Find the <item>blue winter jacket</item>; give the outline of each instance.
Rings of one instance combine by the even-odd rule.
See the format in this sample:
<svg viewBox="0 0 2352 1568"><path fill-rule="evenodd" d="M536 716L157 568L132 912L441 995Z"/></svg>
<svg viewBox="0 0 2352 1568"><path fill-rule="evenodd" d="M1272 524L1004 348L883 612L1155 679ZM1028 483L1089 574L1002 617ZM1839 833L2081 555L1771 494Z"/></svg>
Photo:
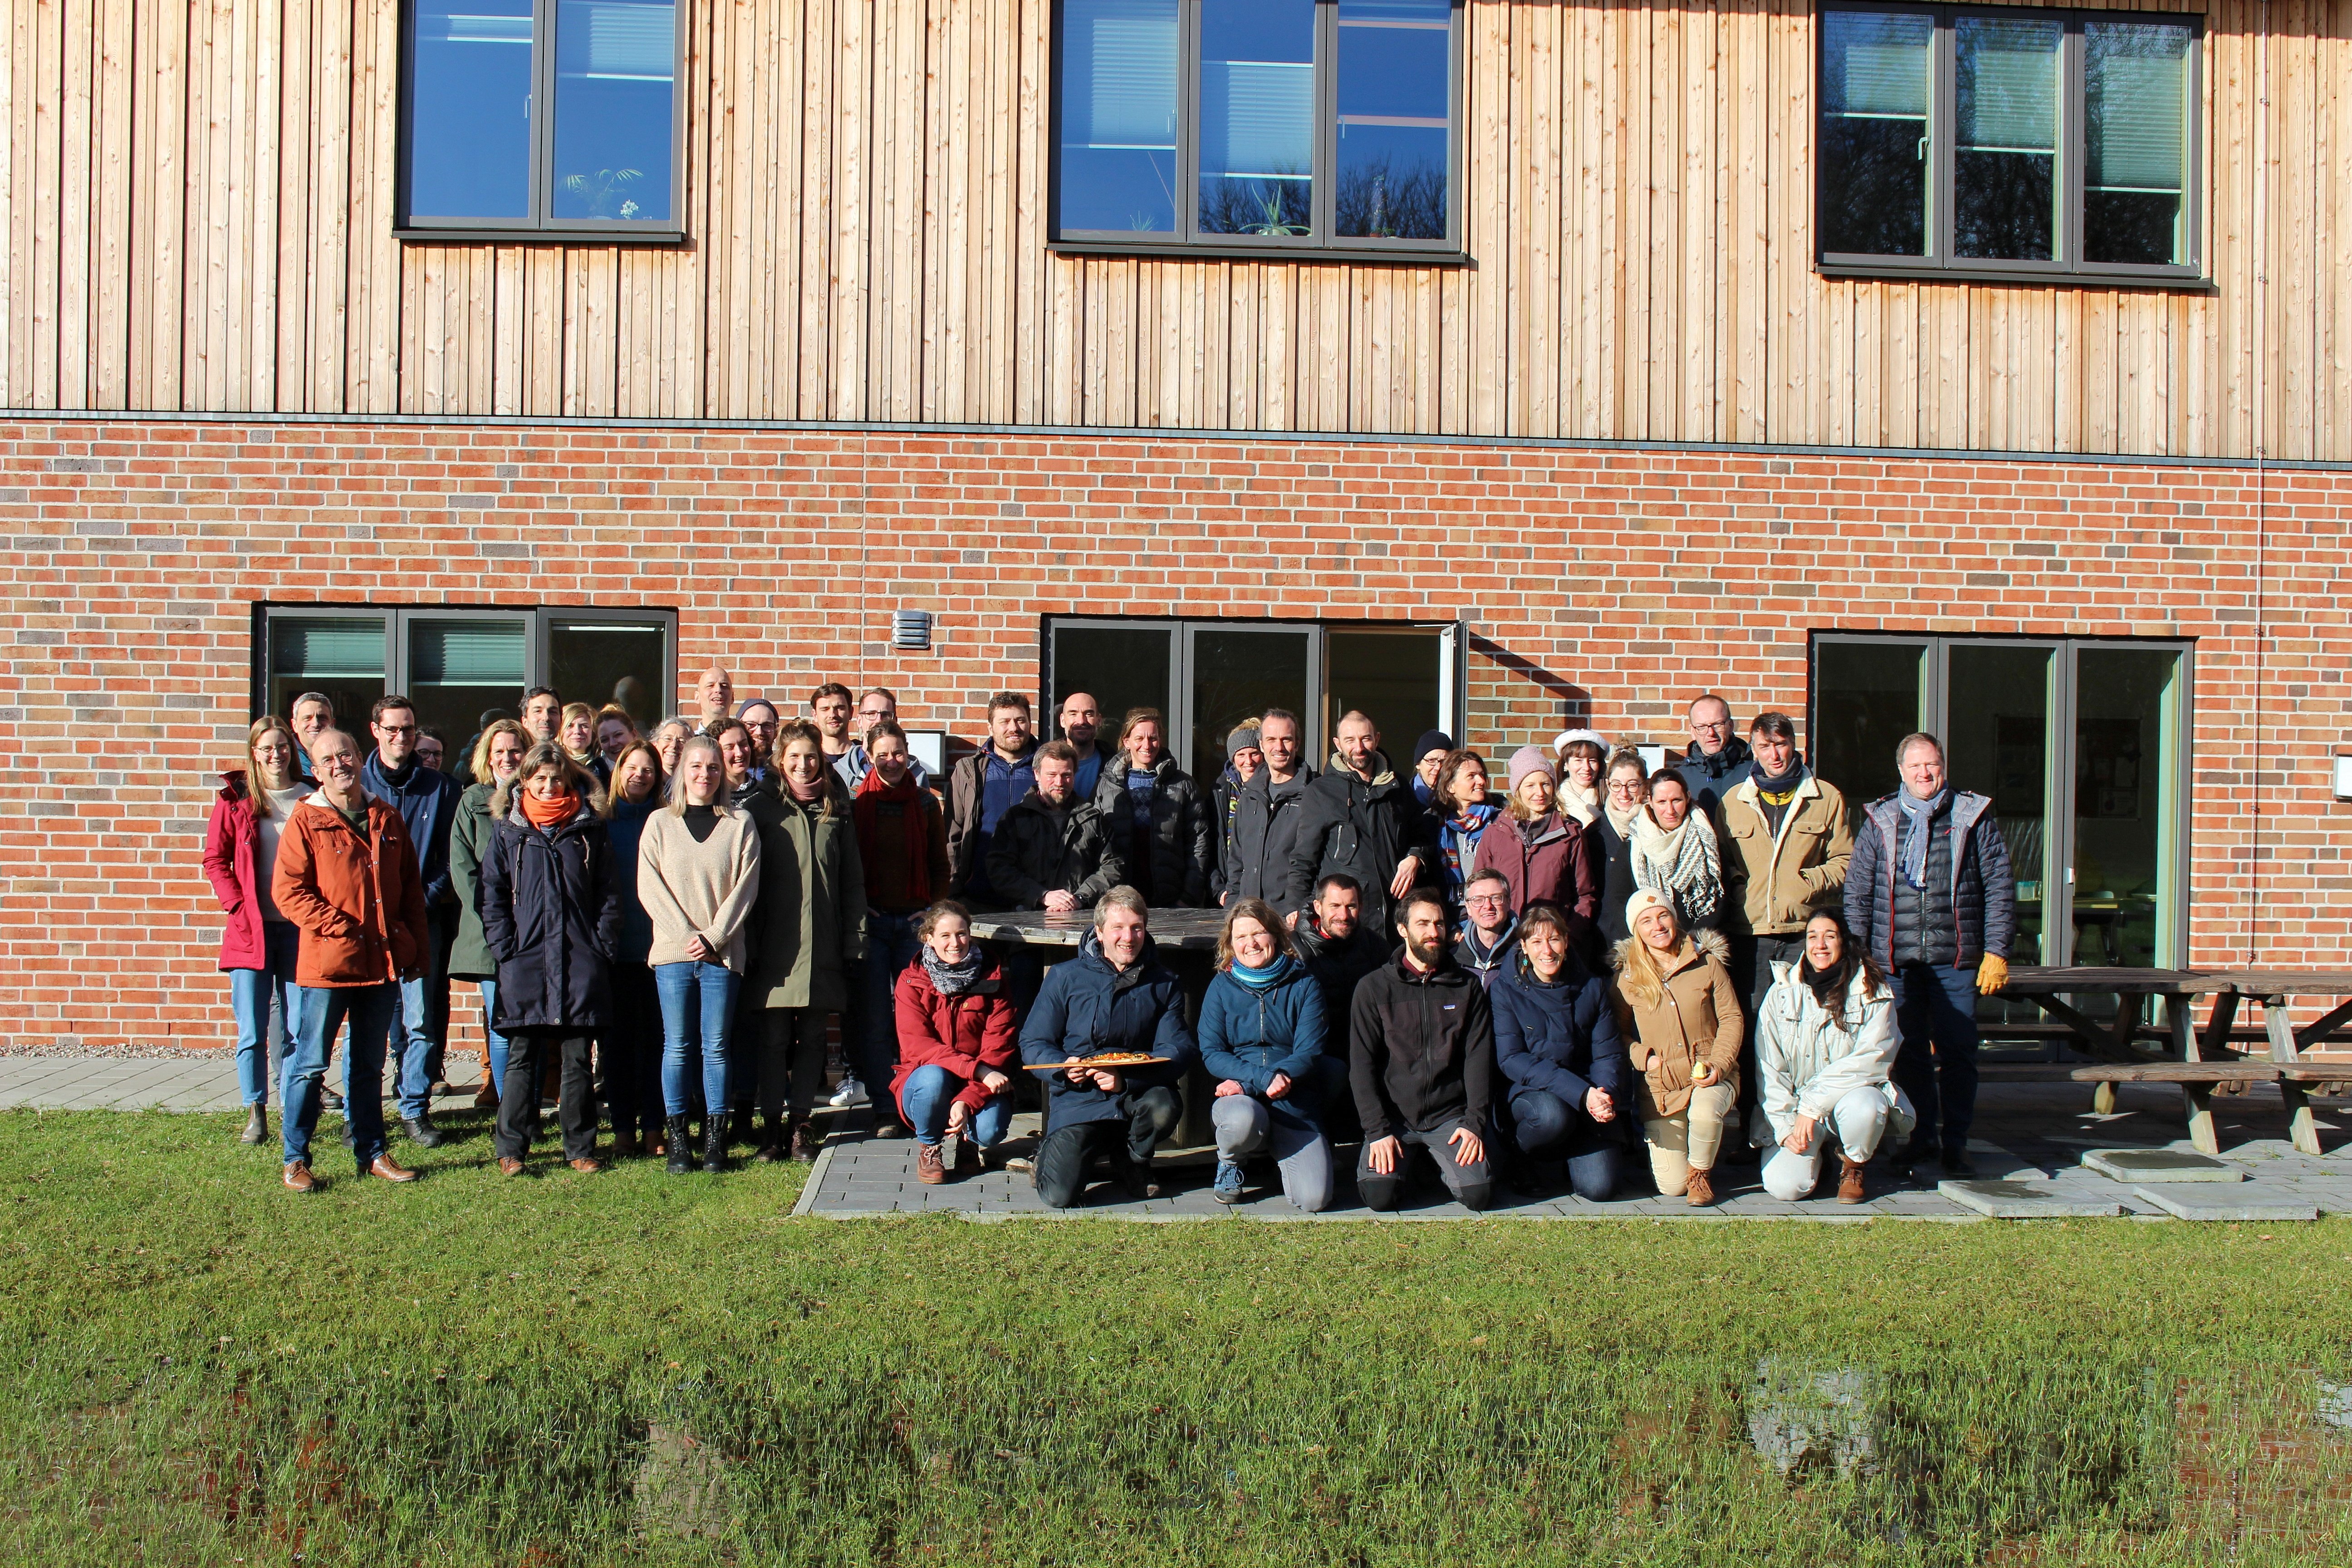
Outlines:
<svg viewBox="0 0 2352 1568"><path fill-rule="evenodd" d="M636 891L639 845L646 822L654 812L666 808L657 795L642 803L616 802L605 826L614 855L614 881L621 902L622 919L620 947L614 962L644 965L648 961L653 934L650 919Z"/></svg>
<svg viewBox="0 0 2352 1568"><path fill-rule="evenodd" d="M1630 1062L1604 978L1590 973L1571 952L1556 983L1548 984L1536 978L1522 952L1496 972L1487 993L1493 1015L1497 1065L1511 1089L1541 1089L1580 1110L1586 1091L1597 1086L1622 1105L1629 1092Z"/></svg>
<svg viewBox="0 0 2352 1568"><path fill-rule="evenodd" d="M1276 1074L1302 1081L1325 1047L1327 1029L1321 987L1302 963L1284 957L1282 974L1264 987L1252 985L1222 970L1213 979L1201 1005L1198 1033L1202 1067L1213 1081L1233 1080L1262 1099Z"/></svg>
<svg viewBox="0 0 2352 1568"><path fill-rule="evenodd" d="M1177 1086L1198 1050L1184 1019L1181 989L1175 976L1158 962L1150 940L1136 963L1121 973L1103 956L1097 937L1087 937L1078 957L1050 968L1021 1032L1020 1047L1024 1063L1039 1066L1108 1053L1147 1053L1168 1061L1141 1070L1121 1069L1122 1092L1106 1093L1088 1082L1074 1085L1064 1072L1044 1075L1047 1088L1046 1131L1089 1122L1127 1120L1132 1111L1128 1093L1160 1085Z"/></svg>
<svg viewBox="0 0 2352 1568"><path fill-rule="evenodd" d="M381 765L380 753L371 750L362 764L361 774L364 793L398 811L419 859L419 872L428 909L437 910L457 901L449 863L450 837L463 791L452 778L413 760L404 778L395 783Z"/></svg>
<svg viewBox="0 0 2352 1568"><path fill-rule="evenodd" d="M1989 796L1955 789L1948 805L1953 883L1950 891L1956 934L1956 967L1974 968L1987 952L2008 959L2015 937L2016 884L2005 840L1999 830ZM1893 969L1895 883L1900 874L1901 814L1896 795L1890 794L1869 805L1856 831L1843 892L1845 923L1853 940L1883 970Z"/></svg>

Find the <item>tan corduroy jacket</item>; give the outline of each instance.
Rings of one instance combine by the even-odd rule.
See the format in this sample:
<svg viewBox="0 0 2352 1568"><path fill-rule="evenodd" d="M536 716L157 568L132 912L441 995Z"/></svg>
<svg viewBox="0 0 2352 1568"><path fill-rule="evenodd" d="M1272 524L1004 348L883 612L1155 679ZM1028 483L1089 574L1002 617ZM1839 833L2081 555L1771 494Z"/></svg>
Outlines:
<svg viewBox="0 0 2352 1568"><path fill-rule="evenodd" d="M1737 884L1738 903L1748 931L1761 935L1795 935L1817 911L1839 909L1854 839L1842 793L1808 773L1783 813L1779 834L1772 833L1751 774L1723 797L1723 838L1730 851L1724 870Z"/></svg>
<svg viewBox="0 0 2352 1568"><path fill-rule="evenodd" d="M1715 1065L1718 1083L1737 1088L1745 1022L1739 997L1727 967L1728 942L1716 931L1694 932L1670 967L1659 1003L1646 1009L1636 1009L1623 991L1623 957L1640 939L1638 934L1619 944L1616 954L1620 974L1612 993L1627 1037L1632 1065L1642 1077L1637 1094L1643 1121L1662 1120L1680 1112L1689 1104L1696 1068L1702 1059Z"/></svg>

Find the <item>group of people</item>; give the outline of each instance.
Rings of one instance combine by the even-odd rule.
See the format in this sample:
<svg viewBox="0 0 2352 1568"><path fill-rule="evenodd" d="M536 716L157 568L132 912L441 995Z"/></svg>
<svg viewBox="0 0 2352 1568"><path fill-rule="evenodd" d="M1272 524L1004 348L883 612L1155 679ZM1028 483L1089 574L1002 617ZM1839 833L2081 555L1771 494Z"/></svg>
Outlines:
<svg viewBox="0 0 2352 1568"><path fill-rule="evenodd" d="M890 691L821 685L793 718L713 668L697 683L698 711L652 727L534 689L513 719L489 713L447 772L421 758L415 705L394 695L374 703L364 747L315 692L251 726L245 768L225 774L205 860L224 908L248 1142L266 1140L271 1013L288 1036L279 1086L283 1181L307 1192L330 1056L343 1033L345 1134L362 1173L403 1182L380 1108L387 1052L407 1137L431 1148L451 979L479 985L490 1058L477 1103L496 1109L499 1168L525 1171L551 1073L565 1161L595 1171L601 1101L615 1155L658 1154L674 1172L723 1169L738 1139L763 1159L814 1158L816 1108L875 1100L878 1134L914 1137L920 1181L998 1161L1025 1067L1043 1087L1045 1134L1025 1164L1047 1205L1069 1205L1100 1175L1146 1195L1196 1068L1209 1092L1219 1200L1242 1202L1257 1169L1308 1211L1332 1201L1334 1143L1357 1142L1356 1190L1370 1207L1393 1207L1426 1169L1466 1206L1486 1207L1498 1182L1611 1196L1638 1138L1658 1192L1713 1203L1717 1163L1762 1149L1768 1191L1810 1194L1836 1153L1840 1198L1860 1200L1863 1166L1886 1143L1903 1176L1929 1161L1963 1174L1975 1093L1973 997L2005 983L2015 889L1986 797L1949 787L1935 738L1907 736L1896 759L1904 787L1858 814L1805 763L1785 715L1760 713L1741 739L1721 698L1692 701L1688 752L1661 769L1586 729L1514 751L1504 768L1431 731L1400 769L1367 715L1341 716L1325 768L1306 763L1297 715L1270 709L1228 736L1225 765L1203 785L1172 761L1164 713L1133 709L1111 731L1090 693L1067 695L1043 741L1024 696L995 693L982 741L937 780L912 755ZM1222 908L1216 971L1194 1016L1149 936L1152 909ZM1040 973L1029 948L994 956L973 938L975 911L1092 911L1079 954ZM828 1095L827 1038L837 1019L845 1068Z"/></svg>

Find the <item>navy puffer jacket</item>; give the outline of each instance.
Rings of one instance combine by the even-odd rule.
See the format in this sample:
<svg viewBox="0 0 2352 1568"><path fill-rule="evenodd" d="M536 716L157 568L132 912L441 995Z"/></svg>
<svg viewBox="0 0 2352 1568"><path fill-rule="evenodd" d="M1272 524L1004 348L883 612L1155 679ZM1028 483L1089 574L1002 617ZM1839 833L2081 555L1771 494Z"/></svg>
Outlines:
<svg viewBox="0 0 2352 1568"><path fill-rule="evenodd" d="M484 934L497 965L496 1028L502 1034L532 1033L559 1036L591 1034L614 1023L609 967L620 947L623 914L605 826L584 804L572 818L545 834L520 818L519 809L498 822L480 868L479 899Z"/></svg>
<svg viewBox="0 0 2352 1568"><path fill-rule="evenodd" d="M1024 1063L1040 1066L1109 1053L1142 1053L1168 1060L1143 1069L1121 1069L1121 1092L1106 1093L1088 1082L1074 1085L1065 1073L1046 1074L1048 1133L1067 1125L1127 1119L1132 1112L1129 1093L1160 1085L1178 1085L1198 1049L1184 1019L1181 989L1175 976L1159 962L1149 940L1137 962L1122 972L1103 956L1097 938L1087 936L1077 957L1050 969L1021 1032L1020 1047Z"/></svg>
<svg viewBox="0 0 2352 1568"><path fill-rule="evenodd" d="M1608 994L1608 981L1589 972L1571 951L1554 984L1540 982L1521 952L1497 972L1489 989L1498 1067L1512 1089L1542 1089L1580 1110L1588 1089L1598 1087L1622 1104L1628 1092L1630 1061Z"/></svg>
<svg viewBox="0 0 2352 1568"><path fill-rule="evenodd" d="M1284 956L1281 973L1268 984L1254 985L1221 970L1211 982L1201 1006L1198 1032L1202 1066L1213 1079L1236 1081L1252 1094L1263 1098L1276 1074L1301 1080L1326 1047L1327 1027L1321 986L1302 963Z"/></svg>

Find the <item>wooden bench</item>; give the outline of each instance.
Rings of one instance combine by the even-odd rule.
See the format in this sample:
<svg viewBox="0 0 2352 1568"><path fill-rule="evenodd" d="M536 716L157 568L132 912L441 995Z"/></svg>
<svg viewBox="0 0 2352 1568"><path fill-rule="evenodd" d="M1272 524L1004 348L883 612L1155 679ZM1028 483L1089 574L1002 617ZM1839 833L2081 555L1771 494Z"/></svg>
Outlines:
<svg viewBox="0 0 2352 1568"><path fill-rule="evenodd" d="M2101 1111L2113 1110L2112 1086L2119 1084L2172 1084L2181 1089L2192 1144L2203 1152L2220 1153L2218 1135L2210 1105L2213 1090L2225 1087L2238 1089L2260 1083L2276 1083L2291 1095L2289 1110L2307 1117L2300 1085L2352 1082L2352 1061L2284 1064L2251 1060L2189 1061L2168 1059L2129 1063L1984 1063L1979 1069L1980 1080L1990 1082L2073 1082L2098 1086L2106 1092L2095 1102Z"/></svg>

